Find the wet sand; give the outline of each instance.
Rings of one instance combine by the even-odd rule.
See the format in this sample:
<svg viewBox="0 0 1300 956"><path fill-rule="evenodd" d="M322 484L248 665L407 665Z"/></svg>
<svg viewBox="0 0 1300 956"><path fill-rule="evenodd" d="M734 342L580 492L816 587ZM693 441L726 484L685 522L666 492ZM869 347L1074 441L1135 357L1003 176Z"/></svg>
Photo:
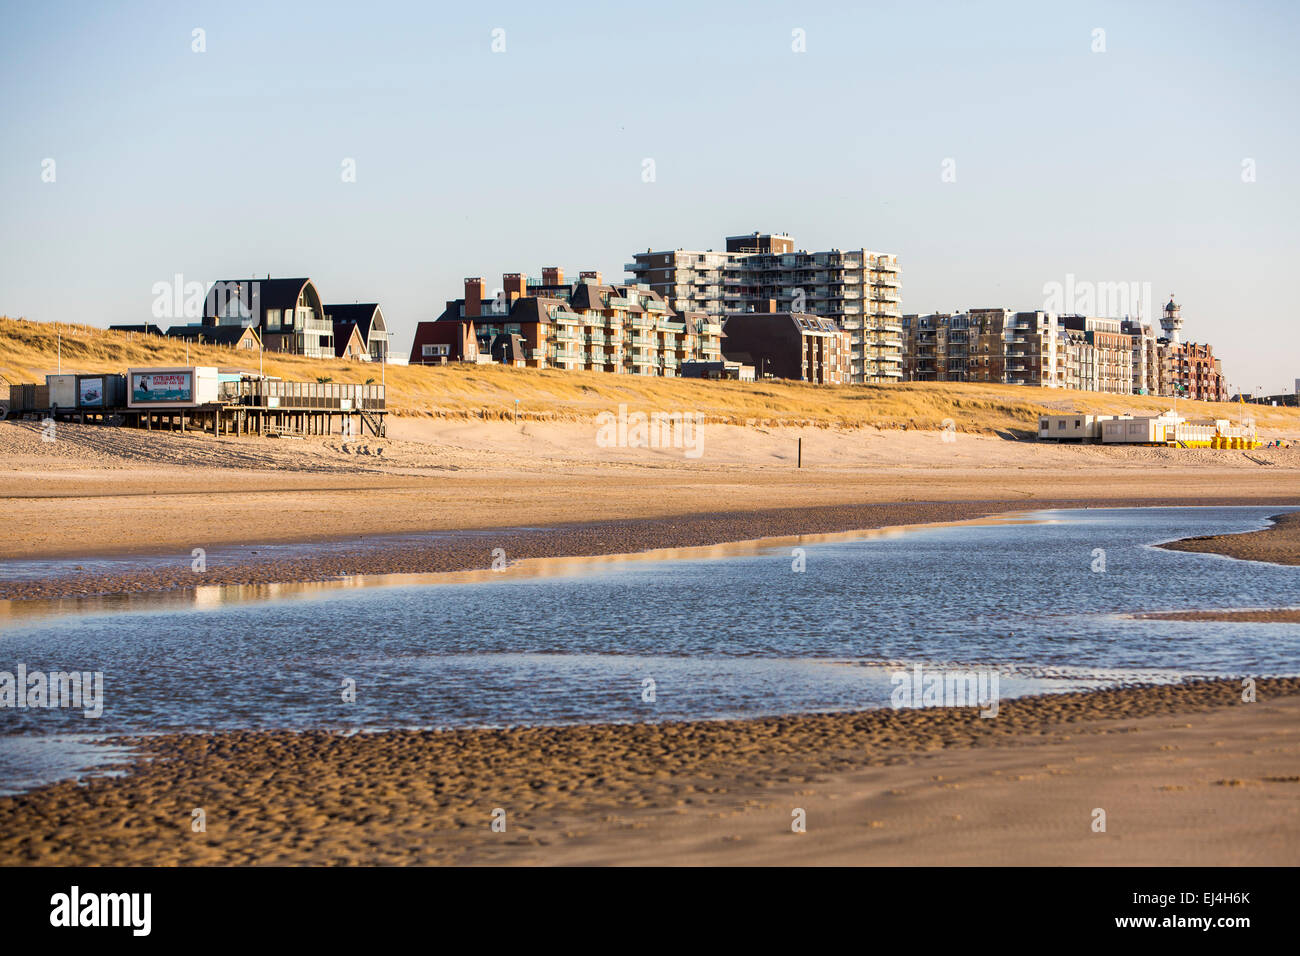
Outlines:
<svg viewBox="0 0 1300 956"><path fill-rule="evenodd" d="M1203 610L1172 612L1156 612L1134 615L1139 619L1188 621L1211 621L1249 623L1300 623L1300 609L1284 608L1280 609L1236 610Z"/></svg>
<svg viewBox="0 0 1300 956"><path fill-rule="evenodd" d="M74 569L39 579L0 581L0 600L53 598L175 590L211 585L257 585L281 582L321 582L352 575L414 574L486 569L492 566L494 549L502 549L508 562L530 559L629 554L664 548L689 548L766 538L870 530L908 525L963 521L1028 510L1024 499L1011 500L907 502L733 511L557 525L535 528L474 529L472 534L436 536L426 540L383 536L312 542L289 556L249 556L236 560L208 559L204 571L195 572L190 550L164 555L170 565L108 573ZM1083 499L1038 499L1031 509L1161 506L1160 499ZM1186 501L1187 505L1229 505L1243 503L1236 499L1216 497Z"/></svg>
<svg viewBox="0 0 1300 956"><path fill-rule="evenodd" d="M974 709L889 710L729 721L363 734L256 732L124 738L152 758L135 762L125 777L60 783L0 800L0 864L506 864L625 863L970 864L1296 864L1300 847L1300 679L1259 680L1257 702L1244 704L1239 680L1044 696L1004 702L996 719L982 719ZM793 811L806 811L807 833L792 833ZM1096 807L1107 811L1106 833L1091 829ZM206 832L193 831L194 809L205 811ZM497 810L505 812L505 833L490 827Z"/></svg>
<svg viewBox="0 0 1300 956"><path fill-rule="evenodd" d="M1188 538L1162 545L1166 549L1190 552L1219 554L1243 560L1262 561L1287 565L1300 565L1300 511L1272 516L1274 524L1266 529L1246 533Z"/></svg>

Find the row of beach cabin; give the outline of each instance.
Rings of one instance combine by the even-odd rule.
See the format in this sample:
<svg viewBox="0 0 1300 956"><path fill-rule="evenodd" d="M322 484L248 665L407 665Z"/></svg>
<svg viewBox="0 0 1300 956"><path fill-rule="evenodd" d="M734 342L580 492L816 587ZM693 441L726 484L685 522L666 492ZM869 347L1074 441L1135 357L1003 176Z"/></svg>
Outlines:
<svg viewBox="0 0 1300 956"><path fill-rule="evenodd" d="M1150 416L1073 414L1040 416L1038 438L1043 441L1119 444L1160 445L1178 447L1249 449L1261 447L1253 421L1235 424L1226 419L1217 419L1210 423L1192 423L1172 411Z"/></svg>

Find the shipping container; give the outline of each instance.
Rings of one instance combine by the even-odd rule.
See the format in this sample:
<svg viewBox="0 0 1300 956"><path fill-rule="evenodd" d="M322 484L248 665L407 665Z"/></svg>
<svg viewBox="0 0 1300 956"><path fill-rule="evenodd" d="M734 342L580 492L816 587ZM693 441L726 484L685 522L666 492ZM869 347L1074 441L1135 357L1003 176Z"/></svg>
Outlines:
<svg viewBox="0 0 1300 956"><path fill-rule="evenodd" d="M73 408L76 404L76 374L48 374L45 378L51 405L61 408Z"/></svg>
<svg viewBox="0 0 1300 956"><path fill-rule="evenodd" d="M218 371L216 367L188 366L184 367L150 367L129 369L127 388L128 407L140 409L161 408L192 408L218 401L219 390Z"/></svg>
<svg viewBox="0 0 1300 956"><path fill-rule="evenodd" d="M111 373L95 373L91 374L67 373L46 376L50 404L61 409L82 409L119 408L125 406L125 376Z"/></svg>

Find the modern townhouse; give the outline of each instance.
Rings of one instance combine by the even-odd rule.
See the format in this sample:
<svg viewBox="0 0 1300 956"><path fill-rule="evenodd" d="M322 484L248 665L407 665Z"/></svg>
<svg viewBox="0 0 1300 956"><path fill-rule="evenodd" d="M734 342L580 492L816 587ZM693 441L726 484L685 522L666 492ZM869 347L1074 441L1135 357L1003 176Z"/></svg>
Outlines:
<svg viewBox="0 0 1300 956"><path fill-rule="evenodd" d="M310 278L271 278L263 279L225 280L214 283L205 300L202 324L206 326L244 326L256 329L264 349L317 358L335 358L334 328L323 307L320 294Z"/></svg>
<svg viewBox="0 0 1300 956"><path fill-rule="evenodd" d="M362 361L388 362L389 336L382 310L377 303L358 304L326 304L323 309L332 324L336 353L341 358L344 354L344 346L351 338L352 329L356 331L356 341L360 343L360 353L354 356Z"/></svg>

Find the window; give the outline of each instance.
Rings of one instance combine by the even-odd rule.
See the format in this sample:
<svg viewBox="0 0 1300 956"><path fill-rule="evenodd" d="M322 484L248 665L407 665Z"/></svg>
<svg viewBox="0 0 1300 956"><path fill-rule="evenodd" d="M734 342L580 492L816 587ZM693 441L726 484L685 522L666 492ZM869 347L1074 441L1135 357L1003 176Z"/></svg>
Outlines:
<svg viewBox="0 0 1300 956"><path fill-rule="evenodd" d="M436 357L449 355L449 344L426 344L422 346L422 357Z"/></svg>

